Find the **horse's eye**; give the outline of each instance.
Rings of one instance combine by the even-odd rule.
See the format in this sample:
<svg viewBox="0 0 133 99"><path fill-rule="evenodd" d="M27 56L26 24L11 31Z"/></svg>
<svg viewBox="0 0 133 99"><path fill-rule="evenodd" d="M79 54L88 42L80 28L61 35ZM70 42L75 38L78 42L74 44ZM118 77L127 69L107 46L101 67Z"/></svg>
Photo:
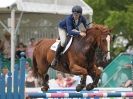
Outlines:
<svg viewBox="0 0 133 99"><path fill-rule="evenodd" d="M104 39L102 39L102 42L106 42L106 40Z"/></svg>

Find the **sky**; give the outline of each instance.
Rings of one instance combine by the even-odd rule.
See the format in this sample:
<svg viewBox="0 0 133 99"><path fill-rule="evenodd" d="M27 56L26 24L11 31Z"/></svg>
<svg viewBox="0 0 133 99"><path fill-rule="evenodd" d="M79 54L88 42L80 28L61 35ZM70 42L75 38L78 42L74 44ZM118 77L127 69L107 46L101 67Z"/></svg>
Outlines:
<svg viewBox="0 0 133 99"><path fill-rule="evenodd" d="M9 5L13 4L16 0L0 0L0 8L9 6Z"/></svg>

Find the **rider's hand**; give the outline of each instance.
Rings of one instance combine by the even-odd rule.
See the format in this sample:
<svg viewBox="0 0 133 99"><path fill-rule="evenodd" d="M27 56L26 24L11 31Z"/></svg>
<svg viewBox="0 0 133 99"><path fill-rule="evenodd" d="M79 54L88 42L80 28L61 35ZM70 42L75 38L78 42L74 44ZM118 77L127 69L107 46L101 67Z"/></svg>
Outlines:
<svg viewBox="0 0 133 99"><path fill-rule="evenodd" d="M83 37L87 36L86 35L86 33L84 32L80 32L80 35Z"/></svg>

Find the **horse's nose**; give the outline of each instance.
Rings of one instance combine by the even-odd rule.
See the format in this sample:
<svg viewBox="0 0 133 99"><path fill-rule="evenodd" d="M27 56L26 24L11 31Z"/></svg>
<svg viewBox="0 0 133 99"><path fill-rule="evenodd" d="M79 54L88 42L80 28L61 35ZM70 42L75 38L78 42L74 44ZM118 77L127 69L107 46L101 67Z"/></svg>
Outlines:
<svg viewBox="0 0 133 99"><path fill-rule="evenodd" d="M110 52L108 50L107 55L107 57L106 58L108 62L111 58L110 57Z"/></svg>
<svg viewBox="0 0 133 99"><path fill-rule="evenodd" d="M110 58L109 54L105 54L103 57L103 61L106 62L107 62L111 59Z"/></svg>
<svg viewBox="0 0 133 99"><path fill-rule="evenodd" d="M103 57L103 61L106 62L107 60L107 56L105 54Z"/></svg>

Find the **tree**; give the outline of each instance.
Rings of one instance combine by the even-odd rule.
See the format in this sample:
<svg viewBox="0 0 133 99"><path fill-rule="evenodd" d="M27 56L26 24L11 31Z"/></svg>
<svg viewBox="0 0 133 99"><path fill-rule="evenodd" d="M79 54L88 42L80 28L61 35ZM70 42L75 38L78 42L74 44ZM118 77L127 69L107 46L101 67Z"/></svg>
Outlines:
<svg viewBox="0 0 133 99"><path fill-rule="evenodd" d="M113 28L113 34L117 36L123 36L126 40L127 38L128 42L126 46L124 47L123 45L123 48L119 51L125 51L129 46L133 46L132 42L133 44L133 13L132 15L133 9L133 5L129 5L127 8L127 11L110 11L110 16L103 22L106 24L111 28Z"/></svg>
<svg viewBox="0 0 133 99"><path fill-rule="evenodd" d="M108 11L109 9L107 5L105 4L107 4L106 0L85 0L85 2L93 8L93 12L94 12L93 18L94 22L101 24L102 22L102 25L105 19L106 19L109 14ZM106 9L105 10L105 8L106 8Z"/></svg>

